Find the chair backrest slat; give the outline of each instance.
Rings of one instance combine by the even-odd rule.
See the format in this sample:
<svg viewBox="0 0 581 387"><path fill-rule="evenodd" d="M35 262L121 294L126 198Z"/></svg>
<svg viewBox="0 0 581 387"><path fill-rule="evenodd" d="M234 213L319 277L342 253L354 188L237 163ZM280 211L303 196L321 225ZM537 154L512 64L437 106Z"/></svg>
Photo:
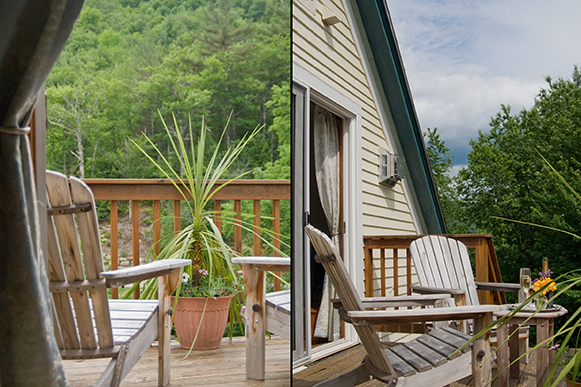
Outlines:
<svg viewBox="0 0 581 387"><path fill-rule="evenodd" d="M339 253L328 236L308 224L305 228L307 234L316 251L319 256L332 256L332 259L325 259L321 262L325 269L327 274L337 293L342 304L346 311L364 311L361 300L357 293L356 289L350 278ZM386 374L395 376L395 371L390 363L373 326L367 325L353 325L371 361L376 368Z"/></svg>
<svg viewBox="0 0 581 387"><path fill-rule="evenodd" d="M89 187L83 181L71 176L70 181L71 190L74 204L91 204L91 210L87 212L81 212L76 215L78 231L79 231L84 263L87 280L95 280L99 278L99 274L105 271L103 261L95 202L93 195ZM108 302L108 296L106 288L90 290L91 298L93 305L95 323L98 334L99 345L101 348L112 347L114 344Z"/></svg>
<svg viewBox="0 0 581 387"><path fill-rule="evenodd" d="M467 248L463 243L454 239L441 236L426 236L415 240L410 245L410 250L415 267L418 274L420 285L425 286L447 289L461 289L466 291L466 305L479 305L474 278L473 271L471 266Z"/></svg>

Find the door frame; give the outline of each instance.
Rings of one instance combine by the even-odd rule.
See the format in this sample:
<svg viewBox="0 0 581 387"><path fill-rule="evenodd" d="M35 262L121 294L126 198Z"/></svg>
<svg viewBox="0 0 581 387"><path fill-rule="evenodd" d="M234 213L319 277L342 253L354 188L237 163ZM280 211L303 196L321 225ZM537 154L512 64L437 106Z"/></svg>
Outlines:
<svg viewBox="0 0 581 387"><path fill-rule="evenodd" d="M310 288L302 289L303 279L310 276L308 265L304 265L303 257L308 257L309 242L303 229L306 220L304 214L309 207L308 194L304 189L306 183L304 169L310 145L304 131L309 130L310 114L309 103L314 102L342 118L343 167L343 213L345 225L344 233L344 261L357 290L362 295L364 291L363 254L362 178L361 117L362 108L351 100L305 69L293 63L293 95L296 91L302 93L303 114L299 118L301 122L292 124L295 132L293 136L293 223L293 287L295 294L294 305L295 340L293 354L293 365L297 366L313 359L310 336L310 314L303 311L310 311ZM346 326L344 339L348 342L357 342L358 338L352 327ZM324 353L329 347L337 345L337 341L319 346ZM297 328L305 326L305 331Z"/></svg>

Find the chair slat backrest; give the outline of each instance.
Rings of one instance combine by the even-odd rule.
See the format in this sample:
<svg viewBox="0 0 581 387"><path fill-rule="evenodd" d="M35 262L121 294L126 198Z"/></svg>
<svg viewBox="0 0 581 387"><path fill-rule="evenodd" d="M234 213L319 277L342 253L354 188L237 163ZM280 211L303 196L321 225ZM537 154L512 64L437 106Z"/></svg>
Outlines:
<svg viewBox="0 0 581 387"><path fill-rule="evenodd" d="M91 191L81 180L71 177L70 184L65 175L47 170L47 191L49 206L53 208L59 207L68 208L75 204L90 204L90 210L85 212L57 214L48 217L48 276L51 283L55 320L55 331L60 349L93 349L114 347L105 283L105 279L99 279L99 275L104 269L102 259L95 204ZM64 289L63 283L89 280L93 286L88 290ZM93 315L90 303L92 303Z"/></svg>
<svg viewBox="0 0 581 387"><path fill-rule="evenodd" d="M337 250L329 237L310 225L306 225L305 230L319 257L327 257L320 260L346 311L360 311L364 310L361 300L357 293L356 289ZM369 325L353 325L373 365L380 371L389 375L396 375L381 344L374 328Z"/></svg>
<svg viewBox="0 0 581 387"><path fill-rule="evenodd" d="M466 305L479 305L472 267L471 266L467 248L463 243L454 239L441 236L431 235L414 240L410 245L410 251L418 277L421 286L425 286L448 289L461 289L466 291Z"/></svg>

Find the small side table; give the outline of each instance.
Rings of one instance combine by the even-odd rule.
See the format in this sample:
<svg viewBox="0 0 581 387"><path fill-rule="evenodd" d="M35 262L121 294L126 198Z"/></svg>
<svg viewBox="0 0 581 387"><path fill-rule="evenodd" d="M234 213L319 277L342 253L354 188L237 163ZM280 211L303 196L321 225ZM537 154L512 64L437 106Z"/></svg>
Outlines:
<svg viewBox="0 0 581 387"><path fill-rule="evenodd" d="M537 341L541 342L547 339L554 334L554 318L562 316L569 311L559 305L554 310L544 311L534 314L528 311L520 311L510 318L511 319L502 326L497 328L497 338L498 346L497 350L498 362L498 387L509 387L509 377L520 377L519 361L512 363L519 357L518 332L520 324L533 325L537 325ZM536 369L536 378L538 387L542 386L547 378L550 365L550 358L552 354L545 346L536 349L537 360ZM494 313L495 317L504 317L512 311L506 307L499 311ZM501 345L509 336L510 332L510 337L508 345ZM510 363L510 371L507 369Z"/></svg>
<svg viewBox="0 0 581 387"><path fill-rule="evenodd" d="M231 259L233 263L241 264L243 268L245 285L246 285L246 311L245 315L246 323L246 379L265 380L265 364L266 306L266 271L291 271L291 262L290 258L271 257L239 257Z"/></svg>

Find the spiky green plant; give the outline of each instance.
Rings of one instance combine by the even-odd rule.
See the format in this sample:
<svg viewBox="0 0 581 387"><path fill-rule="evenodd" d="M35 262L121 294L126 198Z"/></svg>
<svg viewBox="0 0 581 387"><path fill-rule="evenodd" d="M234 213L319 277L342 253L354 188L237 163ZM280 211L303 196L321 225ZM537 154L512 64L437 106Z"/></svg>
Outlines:
<svg viewBox="0 0 581 387"><path fill-rule="evenodd" d="M207 272L205 283L211 289L215 283L226 283L230 289L240 289L240 278L236 266L230 261L237 253L224 241L220 231L214 222L215 211L207 209L209 203L218 191L231 182L245 175L251 171L245 172L217 186L218 182L250 141L263 128L259 125L249 134L244 136L237 145L229 147L223 156L219 157L219 150L226 128L224 130L210 158L205 158L207 131L203 121L197 145L193 142L194 138L191 121L189 125L190 145L187 145L179 130L174 116L176 141L164 119L161 117L165 130L169 137L173 150L178 157L181 171L175 170L164 154L146 134L147 141L155 151L155 155L161 162L157 161L135 142L133 142L159 170L163 176L169 179L184 199L190 216L190 223L170 239L155 259L190 259L192 264L184 269L195 286L199 284L200 271ZM238 324L242 329L240 314L240 299L234 296L230 310L230 335L234 330L234 325ZM155 298L157 291L157 280L146 282L141 298ZM180 282L176 294L179 298L182 282ZM225 221L224 212L219 212ZM214 298L217 294L206 294Z"/></svg>

